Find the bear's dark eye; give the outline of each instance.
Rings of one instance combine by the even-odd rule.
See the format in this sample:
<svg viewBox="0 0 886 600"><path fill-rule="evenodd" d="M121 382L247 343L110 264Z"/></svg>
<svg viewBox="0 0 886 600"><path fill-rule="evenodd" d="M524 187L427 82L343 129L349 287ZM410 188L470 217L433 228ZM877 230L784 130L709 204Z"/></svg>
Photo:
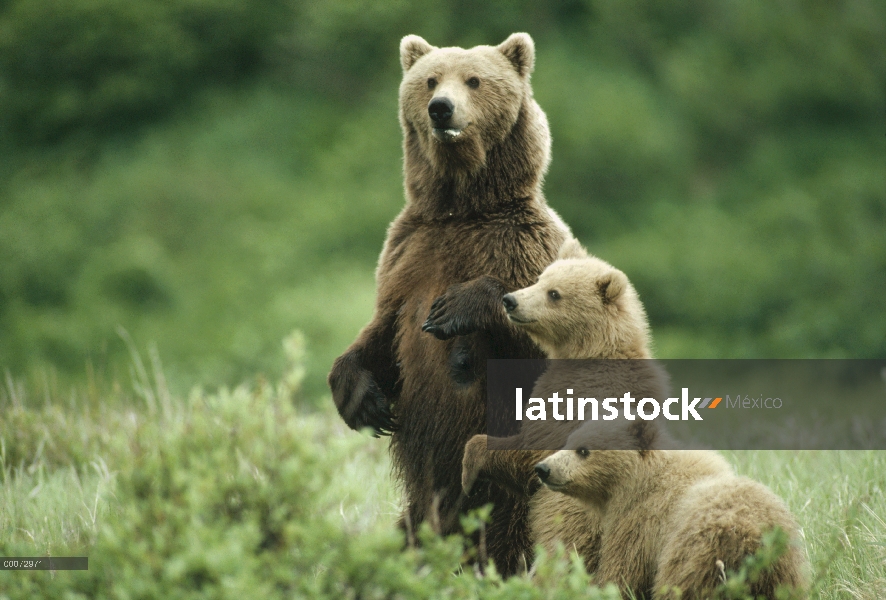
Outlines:
<svg viewBox="0 0 886 600"><path fill-rule="evenodd" d="M550 290L548 293L549 298L552 300L556 301L561 299L561 297L558 291L556 290Z"/></svg>
<svg viewBox="0 0 886 600"><path fill-rule="evenodd" d="M470 88L475 89L479 87L480 83L479 79L476 77L472 77L468 79L466 83Z"/></svg>
<svg viewBox="0 0 886 600"><path fill-rule="evenodd" d="M433 77L432 77L427 80L427 84L429 89L434 89L437 85L437 79Z"/></svg>
<svg viewBox="0 0 886 600"><path fill-rule="evenodd" d="M582 458L586 458L588 457L590 453L588 449L583 447L581 447L576 450L576 453Z"/></svg>

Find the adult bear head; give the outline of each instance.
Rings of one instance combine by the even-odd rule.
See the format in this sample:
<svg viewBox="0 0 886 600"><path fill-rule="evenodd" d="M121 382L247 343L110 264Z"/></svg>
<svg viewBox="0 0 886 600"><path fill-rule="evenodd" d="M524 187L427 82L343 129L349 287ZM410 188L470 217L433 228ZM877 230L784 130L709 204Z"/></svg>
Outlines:
<svg viewBox="0 0 886 600"><path fill-rule="evenodd" d="M550 158L550 136L546 117L533 99L530 79L535 57L533 40L526 33L515 33L498 46L436 48L417 35L406 36L400 43L400 56L404 74L400 89L400 119L404 134L407 191L413 199L437 198L439 190L450 196L469 197L474 209L485 212L489 200L528 197L537 192Z"/></svg>

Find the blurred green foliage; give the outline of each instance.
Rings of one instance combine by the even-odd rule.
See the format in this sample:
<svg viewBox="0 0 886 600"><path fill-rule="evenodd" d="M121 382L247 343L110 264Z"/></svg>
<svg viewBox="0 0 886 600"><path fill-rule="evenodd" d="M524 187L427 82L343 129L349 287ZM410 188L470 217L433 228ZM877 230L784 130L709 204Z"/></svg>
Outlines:
<svg viewBox="0 0 886 600"><path fill-rule="evenodd" d="M115 377L126 351L115 329L121 324L140 344L155 341L174 386L232 383L261 371L276 375L283 367L280 334L298 326L308 335L311 397L324 390L323 373L372 314L373 266L388 223L403 204L400 137L396 115L399 38L413 32L438 45L497 44L513 31L528 31L536 41L535 95L550 119L554 142L545 195L592 251L626 271L646 302L660 357L886 357L886 119L886 7L876 0L755 2L573 1L547 5L527 2L305 2L293 0L155 0L132 4L108 0L11 0L0 5L0 366L37 378L46 366L76 378L90 361L99 377Z"/></svg>
<svg viewBox="0 0 886 600"><path fill-rule="evenodd" d="M24 140L53 139L75 127L89 127L109 131L128 125L134 118L162 111L179 102L190 89L214 81L244 77L273 47L273 39L291 29L292 9L285 0L262 0L253 3L240 0L148 0L132 3L109 0L14 0L5 3L0 20L0 69L4 83L0 104L7 125Z"/></svg>

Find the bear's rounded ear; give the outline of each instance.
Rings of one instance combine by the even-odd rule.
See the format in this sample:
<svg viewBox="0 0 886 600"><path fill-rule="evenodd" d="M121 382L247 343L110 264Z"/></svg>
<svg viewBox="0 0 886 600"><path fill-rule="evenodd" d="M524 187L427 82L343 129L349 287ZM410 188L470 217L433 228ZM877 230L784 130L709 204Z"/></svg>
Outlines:
<svg viewBox="0 0 886 600"><path fill-rule="evenodd" d="M577 239L573 238L570 238L562 244L558 252L557 260L568 259L580 259L587 258L588 254Z"/></svg>
<svg viewBox="0 0 886 600"><path fill-rule="evenodd" d="M435 48L418 35L407 35L401 40L400 47L400 54L401 64L404 72L409 70L414 63L420 58Z"/></svg>
<svg viewBox="0 0 886 600"><path fill-rule="evenodd" d="M633 423L629 427L629 434L636 440L637 449L643 457L647 452L656 448L658 440L658 430L656 424L644 421L638 421Z"/></svg>
<svg viewBox="0 0 886 600"><path fill-rule="evenodd" d="M610 303L615 301L624 293L628 286L628 280L625 274L621 271L617 269L612 269L601 276L598 281L598 289L603 299L604 303Z"/></svg>
<svg viewBox="0 0 886 600"><path fill-rule="evenodd" d="M501 44L497 48L512 64L520 76L525 78L531 73L534 67L535 52L533 40L527 33L515 33L510 36Z"/></svg>

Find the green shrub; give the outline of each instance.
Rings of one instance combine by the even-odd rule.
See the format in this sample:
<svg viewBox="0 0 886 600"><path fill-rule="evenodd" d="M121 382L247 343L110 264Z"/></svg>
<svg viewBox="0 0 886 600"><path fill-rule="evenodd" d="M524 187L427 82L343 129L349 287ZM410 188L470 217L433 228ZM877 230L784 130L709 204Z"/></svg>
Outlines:
<svg viewBox="0 0 886 600"><path fill-rule="evenodd" d="M539 561L535 581L521 576L504 581L491 569L483 576L465 565L465 541L458 536L442 539L425 526L419 531L420 548L404 549L404 539L391 522L366 527L344 521L342 490L361 481L349 473L349 481L337 482L352 455L367 452L376 441L367 436L345 435L340 425L330 429L324 415L309 415L297 409L291 400L300 379L297 363L284 384L226 390L210 395L195 390L186 402L172 401L152 411L147 408L126 414L130 424L113 432L120 442L107 456L114 475L101 499L103 508L88 546L51 547L55 556L75 552L89 555L88 572L0 572L0 584L7 598L53 597L80 598L419 598L477 597L482 598L591 598L615 600L617 593L612 587L603 592L593 590L580 560L565 561L563 554ZM0 555L35 555L34 545L21 536L1 536ZM11 437L7 430L0 433L4 446L17 450L29 436ZM78 444L68 441L72 459L77 458ZM296 338L288 346L294 357L299 353ZM84 438L97 435L94 430L83 432Z"/></svg>
<svg viewBox="0 0 886 600"><path fill-rule="evenodd" d="M764 532L761 547L752 555L745 558L744 563L736 572L728 573L722 572L723 582L717 591L716 598L724 600L754 600L751 590L751 586L760 580L767 570L773 567L778 559L787 552L790 541L788 534L782 530L778 528ZM775 600L800 600L805 597L804 591L782 586L777 590L777 596Z"/></svg>

